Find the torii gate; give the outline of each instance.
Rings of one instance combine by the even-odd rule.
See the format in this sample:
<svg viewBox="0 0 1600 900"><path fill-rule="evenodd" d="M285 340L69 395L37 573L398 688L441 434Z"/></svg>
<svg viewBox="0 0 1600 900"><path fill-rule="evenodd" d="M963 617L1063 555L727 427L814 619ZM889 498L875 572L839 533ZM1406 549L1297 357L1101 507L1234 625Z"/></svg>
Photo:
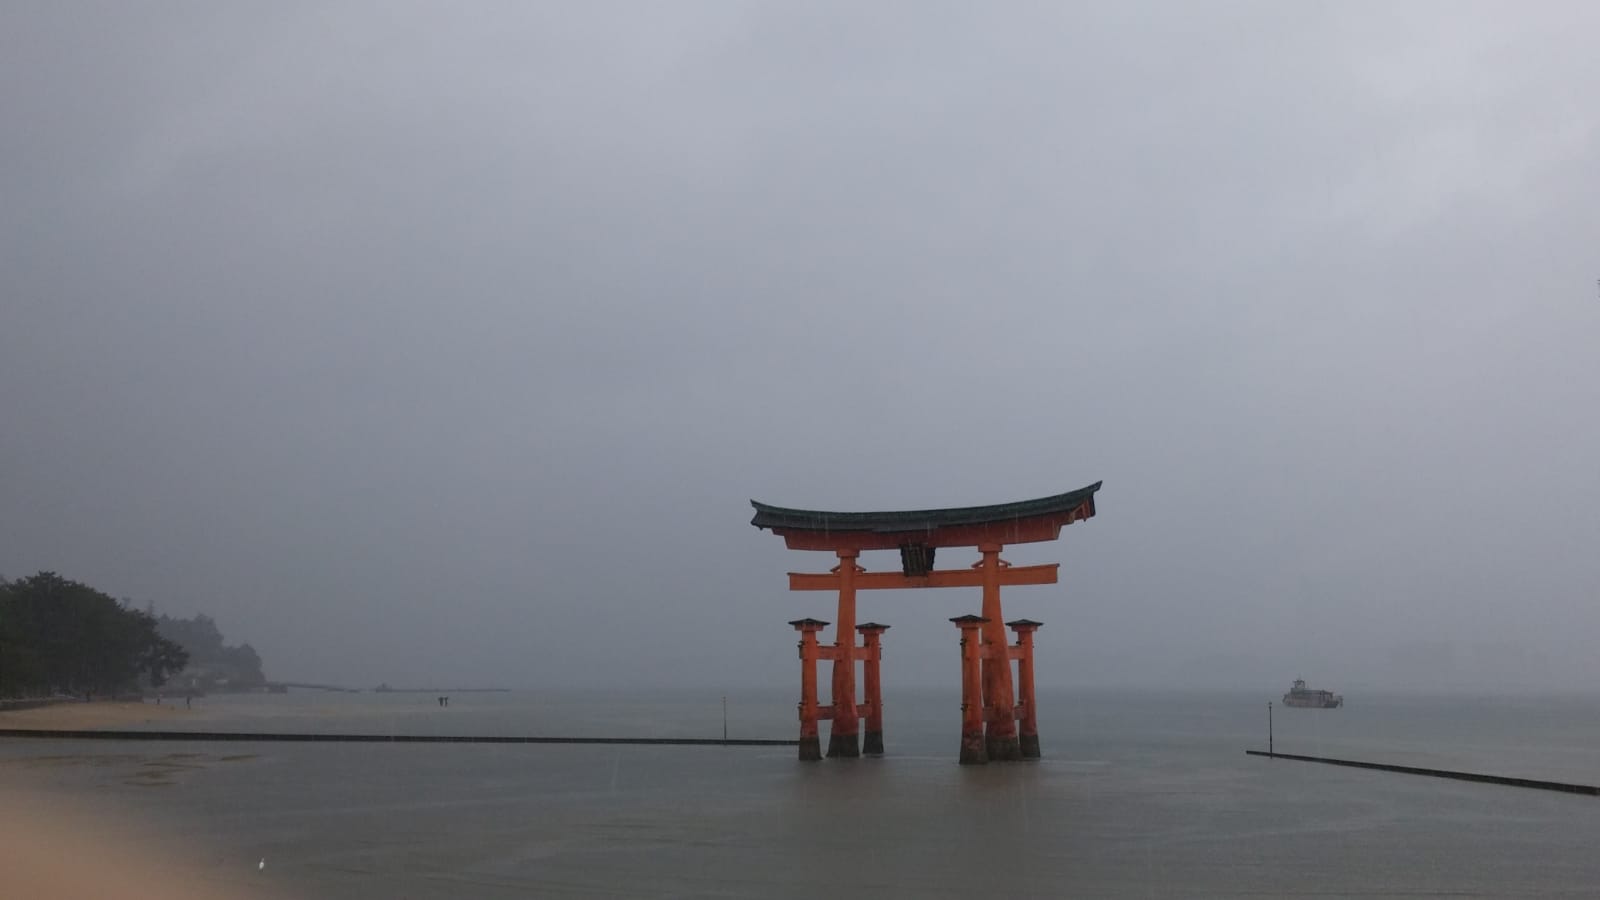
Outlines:
<svg viewBox="0 0 1600 900"><path fill-rule="evenodd" d="M953 618L962 634L963 731L960 762L966 764L1039 757L1032 660L1032 634L1042 623L1024 619L1005 623L1001 609L1000 588L1004 585L1056 584L1059 565L1013 566L999 558L1004 545L1056 540L1063 526L1095 515L1094 496L1101 482L1074 491L1016 503L949 509L842 513L775 507L751 500L756 512L751 524L783 537L789 549L833 552L840 561L828 574L789 573L790 591L839 591L836 639L831 647L820 646L816 634L830 623L808 618L790 622L801 634L802 681L800 759L815 760L822 758L817 721L832 720L828 757L850 757L882 754L882 710L879 670L881 634L889 627L876 623L856 624L856 590L940 587L981 587L981 615ZM968 569L934 570L935 550L941 547L976 547L981 558ZM900 553L901 571L868 572L856 562L863 550L896 550ZM833 661L831 704L818 704L815 665L820 658ZM863 660L866 697L858 704L854 661ZM1011 660L1019 661L1020 703L1013 689ZM859 741L859 719L867 718L865 747ZM1007 645L1006 627L1017 632L1017 644ZM862 633L864 644L856 646L854 633Z"/></svg>

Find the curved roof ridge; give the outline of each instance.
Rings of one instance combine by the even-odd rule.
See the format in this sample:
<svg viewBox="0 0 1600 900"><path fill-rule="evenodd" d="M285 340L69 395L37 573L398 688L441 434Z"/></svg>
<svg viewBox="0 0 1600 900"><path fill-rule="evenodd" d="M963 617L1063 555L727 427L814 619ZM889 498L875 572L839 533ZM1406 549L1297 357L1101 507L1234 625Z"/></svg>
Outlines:
<svg viewBox="0 0 1600 900"><path fill-rule="evenodd" d="M975 525L1070 512L1091 499L1104 482L1096 482L1091 485L1061 494L1004 504L933 509L892 511L840 512L779 507L750 500L756 512L750 524L763 529L793 529L827 531L905 532L950 526Z"/></svg>

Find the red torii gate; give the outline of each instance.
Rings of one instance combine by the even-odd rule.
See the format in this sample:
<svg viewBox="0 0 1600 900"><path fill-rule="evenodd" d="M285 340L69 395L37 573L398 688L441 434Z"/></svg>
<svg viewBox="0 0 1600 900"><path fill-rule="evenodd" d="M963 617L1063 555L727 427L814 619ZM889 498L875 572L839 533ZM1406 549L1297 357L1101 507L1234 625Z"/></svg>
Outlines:
<svg viewBox="0 0 1600 900"><path fill-rule="evenodd" d="M841 513L776 507L751 500L756 512L751 524L783 537L789 549L834 552L840 563L827 573L789 573L790 590L838 591L838 619L833 646L821 646L816 635L830 623L808 618L790 622L801 635L802 685L800 759L814 760L822 758L817 721L832 720L828 757L882 754L882 709L879 670L881 635L889 626L872 623L856 625L857 590L939 587L981 587L981 615L953 618L962 634L963 732L960 761L965 764L1039 757L1032 660L1032 634L1042 623L1024 619L1004 623L999 597L1002 585L1056 584L1059 565L1013 566L999 557L1004 545L1057 540L1062 526L1094 516L1099 482L1075 491L1016 503L948 509ZM934 570L935 550L941 547L976 547L981 558L968 569ZM864 550L900 551L901 571L869 572L855 562ZM816 688L816 662L822 658L833 661L831 704L820 705ZM865 702L856 702L855 664L863 660ZM1019 699L1013 689L1011 660L1018 661ZM865 746L860 741L859 720L867 718ZM1017 644L1007 644L1006 628L1017 632ZM863 645L855 645L855 632L863 634Z"/></svg>

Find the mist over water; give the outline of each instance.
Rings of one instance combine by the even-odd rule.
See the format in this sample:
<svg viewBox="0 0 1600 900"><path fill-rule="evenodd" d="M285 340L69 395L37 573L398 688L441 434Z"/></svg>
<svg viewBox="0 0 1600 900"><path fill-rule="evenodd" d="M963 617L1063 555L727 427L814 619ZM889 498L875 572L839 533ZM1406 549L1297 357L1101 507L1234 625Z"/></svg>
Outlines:
<svg viewBox="0 0 1600 900"><path fill-rule="evenodd" d="M1600 781L1600 698L1570 696L1520 697L1393 693L1346 695L1346 706L1337 710L1286 709L1275 694L1205 690L1051 689L1040 694L1040 729L1047 756L1058 761L1084 757L1137 759L1136 747L1153 743L1172 753L1184 747L1228 761L1242 749L1266 749L1268 701L1276 706L1273 722L1278 751L1589 783ZM214 696L196 699L193 716L156 719L141 727L153 730L292 733L633 738L715 738L722 735L724 696L657 687L643 690L537 691L450 695L450 706L440 708L434 695L395 693ZM898 687L884 691L889 756L955 761L960 721L960 693L925 687ZM748 689L725 695L729 738L795 738L797 690Z"/></svg>

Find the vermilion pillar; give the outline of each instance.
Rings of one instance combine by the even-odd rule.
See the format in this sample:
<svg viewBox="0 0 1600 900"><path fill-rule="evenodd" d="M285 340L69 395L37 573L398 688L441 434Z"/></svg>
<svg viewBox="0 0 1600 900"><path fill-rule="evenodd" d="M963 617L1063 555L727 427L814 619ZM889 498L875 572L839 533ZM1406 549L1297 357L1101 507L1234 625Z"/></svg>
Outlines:
<svg viewBox="0 0 1600 900"><path fill-rule="evenodd" d="M1037 727L1035 686L1033 660L1033 634L1043 623L1025 619L1020 619L1005 624L1017 634L1018 685L1020 694L1017 716L1020 727L1019 745L1022 759L1036 759L1041 757Z"/></svg>
<svg viewBox="0 0 1600 900"><path fill-rule="evenodd" d="M799 759L803 761L817 761L822 758L818 728L817 662L820 654L817 633L830 623L810 618L789 622L801 635L799 646L799 656L801 663L801 699L799 703L800 732L799 747Z"/></svg>
<svg viewBox="0 0 1600 900"><path fill-rule="evenodd" d="M950 619L961 630L962 688L962 733L959 761L962 765L987 763L989 759L986 749L983 718L982 652L981 627L988 621L981 616L967 615Z"/></svg>
<svg viewBox="0 0 1600 900"><path fill-rule="evenodd" d="M999 557L1001 544L986 543L978 546L982 557L979 567L982 572L982 630L985 649L982 666L984 704L987 712L986 749L989 758L995 760L1015 760L1021 758L1014 711L1015 701L1008 651L1008 643L1000 601L1000 584L1002 561Z"/></svg>
<svg viewBox="0 0 1600 900"><path fill-rule="evenodd" d="M867 719L862 748L863 755L880 756L884 754L881 679L881 636L890 626L870 622L857 626L857 630L862 634L864 645L861 649L863 661L863 685L867 707Z"/></svg>
<svg viewBox="0 0 1600 900"><path fill-rule="evenodd" d="M851 548L836 550L839 561L839 595L835 650L832 672L832 703L833 713L827 757L856 757L860 755L859 722L856 711L855 652L855 603L856 599L855 576L859 570L855 561L860 552Z"/></svg>

